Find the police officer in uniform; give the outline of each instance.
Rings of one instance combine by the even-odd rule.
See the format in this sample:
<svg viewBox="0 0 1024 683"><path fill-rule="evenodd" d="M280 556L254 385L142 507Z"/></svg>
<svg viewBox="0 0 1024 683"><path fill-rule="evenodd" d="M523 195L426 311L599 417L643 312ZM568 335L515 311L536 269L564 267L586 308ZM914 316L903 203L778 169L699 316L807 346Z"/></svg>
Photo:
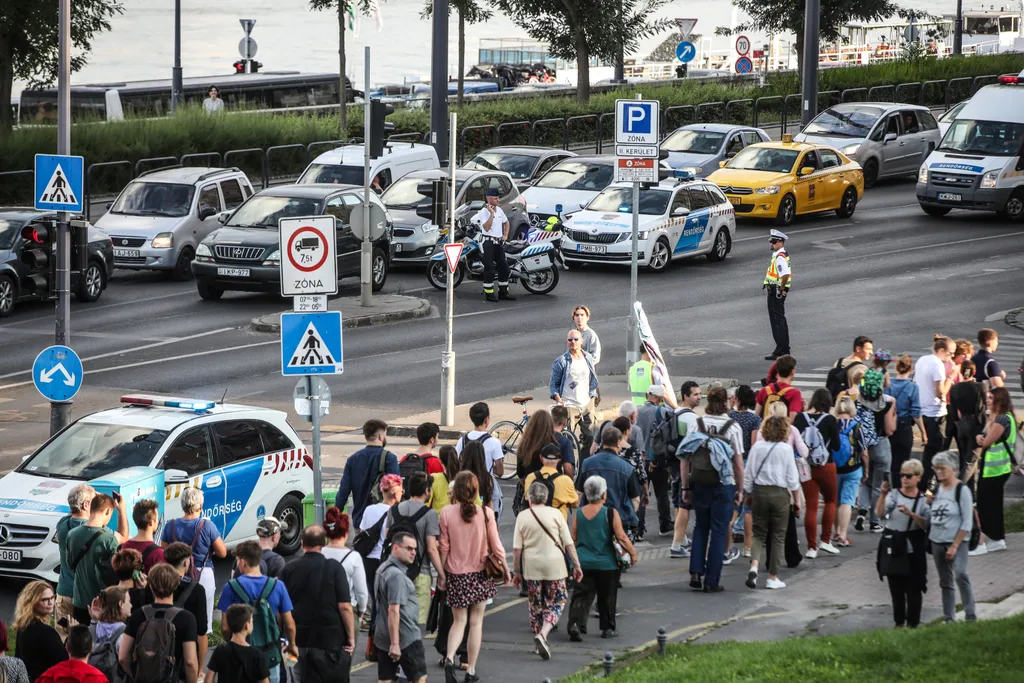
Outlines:
<svg viewBox="0 0 1024 683"><path fill-rule="evenodd" d="M499 205L499 192L492 188L485 192L487 204L473 217L472 222L481 227L481 244L483 252L483 290L486 301L496 302L500 299L516 301L516 297L509 294L508 283L510 271L504 251L504 243L508 238L511 223ZM496 270L498 278L498 294L495 293L494 280Z"/></svg>
<svg viewBox="0 0 1024 683"><path fill-rule="evenodd" d="M767 290L767 306L776 349L764 359L774 361L780 356L790 354L790 342L788 326L785 313L785 304L791 285L791 271L790 258L785 248L786 234L772 228L769 239L772 255L762 287Z"/></svg>

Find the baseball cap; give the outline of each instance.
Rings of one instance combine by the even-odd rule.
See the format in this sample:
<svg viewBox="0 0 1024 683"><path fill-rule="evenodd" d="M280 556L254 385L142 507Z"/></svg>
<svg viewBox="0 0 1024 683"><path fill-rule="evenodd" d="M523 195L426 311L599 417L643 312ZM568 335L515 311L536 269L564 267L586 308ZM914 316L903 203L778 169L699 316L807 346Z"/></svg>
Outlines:
<svg viewBox="0 0 1024 683"><path fill-rule="evenodd" d="M655 384L648 387L647 391L647 395L664 398L665 396L665 390L663 386L659 384Z"/></svg>
<svg viewBox="0 0 1024 683"><path fill-rule="evenodd" d="M275 534L281 532L282 526L278 519L271 516L267 516L260 520L257 524L256 532L258 537L265 538L270 538Z"/></svg>
<svg viewBox="0 0 1024 683"><path fill-rule="evenodd" d="M500 194L497 189L490 189L486 190L485 195L485 196L490 197L498 197L501 195Z"/></svg>
<svg viewBox="0 0 1024 683"><path fill-rule="evenodd" d="M540 455L542 459L552 459L554 460L561 459L561 452L560 447L556 444L547 444L541 449Z"/></svg>

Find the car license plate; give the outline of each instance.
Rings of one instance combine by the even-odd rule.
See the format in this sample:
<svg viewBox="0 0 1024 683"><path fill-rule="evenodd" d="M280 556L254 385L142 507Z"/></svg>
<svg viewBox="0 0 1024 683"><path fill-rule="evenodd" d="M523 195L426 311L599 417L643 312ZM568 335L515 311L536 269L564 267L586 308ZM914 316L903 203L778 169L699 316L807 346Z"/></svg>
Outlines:
<svg viewBox="0 0 1024 683"><path fill-rule="evenodd" d="M957 202L962 201L962 195L954 193L938 193L937 200L944 201L955 201Z"/></svg>
<svg viewBox="0 0 1024 683"><path fill-rule="evenodd" d="M20 550L0 549L0 563L21 563L22 559L22 553Z"/></svg>
<svg viewBox="0 0 1024 683"><path fill-rule="evenodd" d="M395 252L398 253L402 252L403 248L401 244L396 244L395 247Z"/></svg>
<svg viewBox="0 0 1024 683"><path fill-rule="evenodd" d="M729 195L729 200L733 205L737 205L737 206L742 204L742 201L740 197L730 196Z"/></svg>
<svg viewBox="0 0 1024 683"><path fill-rule="evenodd" d="M589 245L577 244L577 253L607 254L607 247L603 245Z"/></svg>
<svg viewBox="0 0 1024 683"><path fill-rule="evenodd" d="M142 256L140 250L134 249L114 249L114 258L138 258Z"/></svg>
<svg viewBox="0 0 1024 683"><path fill-rule="evenodd" d="M227 268L219 267L217 270L217 274L221 276L236 277L250 277L250 269L246 268Z"/></svg>

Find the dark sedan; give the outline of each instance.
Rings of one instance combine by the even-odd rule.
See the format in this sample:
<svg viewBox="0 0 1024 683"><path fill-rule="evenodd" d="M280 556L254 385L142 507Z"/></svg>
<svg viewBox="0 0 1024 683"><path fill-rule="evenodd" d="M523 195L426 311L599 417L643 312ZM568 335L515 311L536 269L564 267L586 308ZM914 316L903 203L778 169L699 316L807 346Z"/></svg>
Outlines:
<svg viewBox="0 0 1024 683"><path fill-rule="evenodd" d="M542 147L518 146L504 146L487 149L478 153L461 167L465 169L487 171L502 171L508 173L520 190L529 186L559 161L576 156L573 152Z"/></svg>
<svg viewBox="0 0 1024 683"><path fill-rule="evenodd" d="M10 316L17 302L24 300L40 300L45 298L35 291L32 276L49 273L49 267L34 268L22 261L22 255L27 246L22 236L22 229L34 221L56 219L56 214L33 209L17 208L0 208L0 317ZM113 272L113 249L109 235L94 227L88 226L87 260L84 276L72 265L71 290L81 302L93 302L99 299ZM83 216L72 216L72 220L88 225Z"/></svg>
<svg viewBox="0 0 1024 683"><path fill-rule="evenodd" d="M328 184L281 185L266 189L252 196L230 214L222 214L221 219L224 225L211 233L199 245L192 266L200 296L208 300L218 300L225 291L280 292L280 251L278 222L283 218L328 215L336 216L337 263L338 279L360 275L361 242L351 229L350 219L353 208L362 203L362 187ZM384 286L390 265L392 221L388 214L387 228L382 236L374 241L371 260L373 290L378 291ZM371 193L371 201L386 211L376 195Z"/></svg>

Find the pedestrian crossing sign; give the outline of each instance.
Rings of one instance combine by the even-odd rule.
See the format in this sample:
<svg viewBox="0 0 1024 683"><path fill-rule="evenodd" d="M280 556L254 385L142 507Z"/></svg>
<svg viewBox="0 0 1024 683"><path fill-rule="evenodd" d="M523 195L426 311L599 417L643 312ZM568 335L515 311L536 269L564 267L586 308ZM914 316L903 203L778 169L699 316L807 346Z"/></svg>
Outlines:
<svg viewBox="0 0 1024 683"><path fill-rule="evenodd" d="M317 313L281 313L281 338L282 374L286 376L301 375L341 374L343 370L342 321L341 311L329 311Z"/></svg>
<svg viewBox="0 0 1024 683"><path fill-rule="evenodd" d="M84 157L78 156L36 154L35 159L35 200L34 207L39 210L54 211L64 211L76 213L83 213L84 175Z"/></svg>

